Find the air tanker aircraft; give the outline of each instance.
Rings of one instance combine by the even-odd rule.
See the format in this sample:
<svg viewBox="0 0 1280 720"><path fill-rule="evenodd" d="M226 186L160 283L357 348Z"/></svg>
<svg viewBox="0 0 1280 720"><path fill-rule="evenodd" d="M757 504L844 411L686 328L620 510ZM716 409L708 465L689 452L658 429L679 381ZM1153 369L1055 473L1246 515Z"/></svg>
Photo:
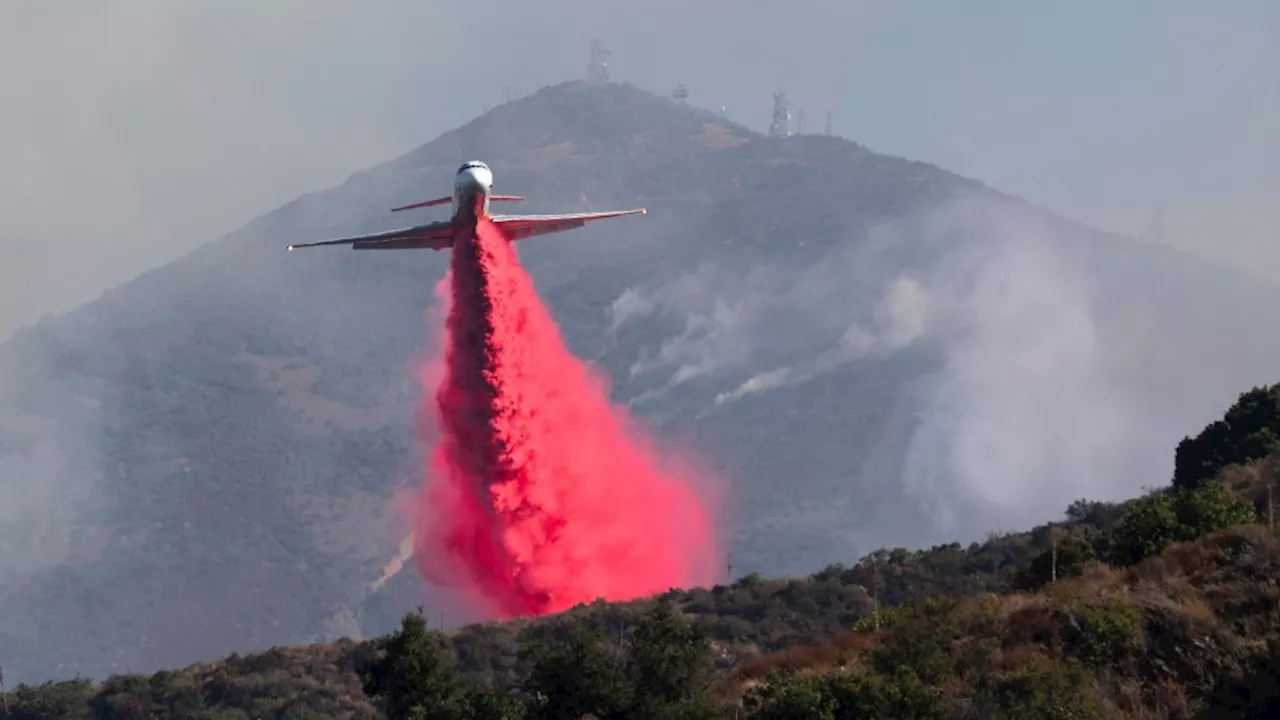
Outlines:
<svg viewBox="0 0 1280 720"><path fill-rule="evenodd" d="M455 230L473 228L477 217L485 216L496 225L512 240L553 233L584 227L588 221L637 214L646 214L645 208L606 212L534 215L489 215L490 201L520 201L523 197L491 194L494 174L484 162L472 161L462 165L455 175L454 195L391 209L395 212L452 203L452 219L383 232L323 241L290 245L287 249L332 245L348 245L357 250L423 249L440 250L452 247Z"/></svg>

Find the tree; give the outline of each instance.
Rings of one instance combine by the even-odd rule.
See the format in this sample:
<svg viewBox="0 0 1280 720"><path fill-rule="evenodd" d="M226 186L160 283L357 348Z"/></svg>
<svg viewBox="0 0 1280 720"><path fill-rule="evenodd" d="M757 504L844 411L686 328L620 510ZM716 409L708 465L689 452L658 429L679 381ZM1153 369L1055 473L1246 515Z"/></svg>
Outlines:
<svg viewBox="0 0 1280 720"><path fill-rule="evenodd" d="M453 720L475 718L471 691L446 658L439 642L428 633L425 619L420 611L404 615L400 629L385 640L385 656L362 672L362 685L367 696L380 701L388 717L422 720Z"/></svg>
<svg viewBox="0 0 1280 720"><path fill-rule="evenodd" d="M658 603L640 619L632 635L625 663L627 675L634 683L632 708L629 716L635 718L675 718L683 715L706 717L711 705L706 692L712 668L712 651L706 632L701 628L685 620L666 603Z"/></svg>
<svg viewBox="0 0 1280 720"><path fill-rule="evenodd" d="M77 680L54 683L48 682L35 686L20 683L6 695L7 708L6 716L15 720L42 720L46 718L86 718L94 716L89 702L96 690L87 680Z"/></svg>
<svg viewBox="0 0 1280 720"><path fill-rule="evenodd" d="M1241 395L1220 420L1210 424L1195 438L1186 437L1176 447L1173 485L1180 489L1195 489L1230 465L1244 463L1260 459L1280 448L1280 383L1269 387L1256 387Z"/></svg>
<svg viewBox="0 0 1280 720"><path fill-rule="evenodd" d="M522 720L527 714L525 705L514 698L489 688L471 687L469 691L470 704L473 716L477 720Z"/></svg>
<svg viewBox="0 0 1280 720"><path fill-rule="evenodd" d="M1081 574L1086 563L1095 558L1092 546L1074 537L1069 536L1058 540L1053 540L1054 545L1033 558L1028 566L1019 572L1015 580L1017 590L1030 591L1038 590L1053 579L1077 576Z"/></svg>
<svg viewBox="0 0 1280 720"><path fill-rule="evenodd" d="M539 718L575 720L589 714L602 718L652 719L707 718L720 714L716 704L709 698L708 688L713 666L711 646L705 631L682 618L669 604L659 602L639 618L626 644L611 645L600 631L586 629L575 623L566 623L554 642L528 635L521 649L521 662L533 665L523 688L533 696L534 715Z"/></svg>
<svg viewBox="0 0 1280 720"><path fill-rule="evenodd" d="M811 718L815 720L835 720L839 706L837 700L829 690L827 678L815 675L801 676L792 671L775 668L769 671L763 684L747 692L743 699L747 717L753 720L789 720L793 718Z"/></svg>
<svg viewBox="0 0 1280 720"><path fill-rule="evenodd" d="M550 720L576 720L588 714L603 718L618 717L631 705L632 686L624 671L619 657L608 645L602 633L574 624L565 627L567 636L552 644L540 639L528 639L520 651L521 660L533 665L524 687L533 697L533 716Z"/></svg>
<svg viewBox="0 0 1280 720"><path fill-rule="evenodd" d="M1065 516L1069 523L1089 525L1099 529L1111 526L1123 513L1123 504L1087 500L1082 498L1071 503L1065 512Z"/></svg>
<svg viewBox="0 0 1280 720"><path fill-rule="evenodd" d="M950 715L941 688L922 682L909 666L900 666L887 675L868 667L852 675L834 672L823 675L801 675L789 670L771 670L762 686L749 690L744 699L747 716L753 720L789 720L793 718L815 718L819 720L842 718L910 718L914 720L943 720Z"/></svg>

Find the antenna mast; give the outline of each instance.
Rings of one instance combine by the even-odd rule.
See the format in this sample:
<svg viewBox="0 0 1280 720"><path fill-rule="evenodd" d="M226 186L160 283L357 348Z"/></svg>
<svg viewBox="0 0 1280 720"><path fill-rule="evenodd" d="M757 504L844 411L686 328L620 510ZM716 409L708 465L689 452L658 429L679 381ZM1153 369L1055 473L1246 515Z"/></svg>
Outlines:
<svg viewBox="0 0 1280 720"><path fill-rule="evenodd" d="M786 137L790 135L790 123L791 117L789 111L785 93L777 92L773 93L774 101L773 117L769 132L770 137Z"/></svg>
<svg viewBox="0 0 1280 720"><path fill-rule="evenodd" d="M587 82L593 85L601 85L609 82L608 59L611 54L609 50L603 46L600 40L593 40L591 48L591 59L588 67Z"/></svg>

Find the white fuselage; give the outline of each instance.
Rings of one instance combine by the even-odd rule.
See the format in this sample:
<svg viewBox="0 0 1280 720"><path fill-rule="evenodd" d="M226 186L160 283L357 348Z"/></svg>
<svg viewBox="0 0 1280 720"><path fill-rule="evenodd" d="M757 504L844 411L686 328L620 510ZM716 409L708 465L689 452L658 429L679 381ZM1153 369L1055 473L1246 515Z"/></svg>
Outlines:
<svg viewBox="0 0 1280 720"><path fill-rule="evenodd" d="M477 193L482 196L481 211L486 217L489 213L489 197L493 184L493 174L489 167L481 162L473 161L466 163L457 171L453 198L452 217L457 219L460 212L471 213L475 207Z"/></svg>

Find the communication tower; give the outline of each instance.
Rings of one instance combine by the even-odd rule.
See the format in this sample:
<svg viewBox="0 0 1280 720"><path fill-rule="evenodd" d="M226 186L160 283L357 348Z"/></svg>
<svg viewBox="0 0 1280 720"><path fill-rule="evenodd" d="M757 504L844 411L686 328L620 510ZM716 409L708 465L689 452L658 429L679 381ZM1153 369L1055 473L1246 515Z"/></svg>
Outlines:
<svg viewBox="0 0 1280 720"><path fill-rule="evenodd" d="M678 102L682 103L686 102L688 96L688 92L686 88L683 84L679 84L672 92L670 96Z"/></svg>
<svg viewBox="0 0 1280 720"><path fill-rule="evenodd" d="M603 46L600 40L592 40L591 59L588 67L587 78L588 83L595 85L601 85L609 82L608 59L611 54L609 50Z"/></svg>
<svg viewBox="0 0 1280 720"><path fill-rule="evenodd" d="M824 131L824 135L828 136L832 135L832 113L829 109L826 113Z"/></svg>
<svg viewBox="0 0 1280 720"><path fill-rule="evenodd" d="M785 93L776 92L773 94L774 100L773 120L770 126L769 135L772 137L786 137L790 135L790 124L791 118Z"/></svg>

